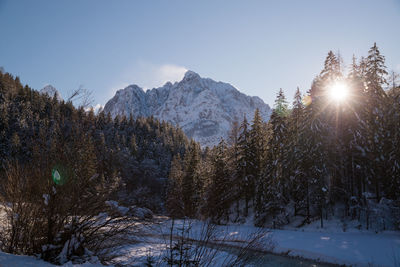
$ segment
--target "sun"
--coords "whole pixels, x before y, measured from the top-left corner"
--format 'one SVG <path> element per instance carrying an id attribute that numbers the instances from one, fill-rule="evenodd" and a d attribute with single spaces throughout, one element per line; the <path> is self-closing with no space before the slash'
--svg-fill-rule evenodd
<path id="1" fill-rule="evenodd" d="M 342 82 L 337 82 L 335 83 L 329 87 L 329 91 L 328 92 L 331 99 L 337 102 L 341 102 L 345 101 L 348 97 L 349 93 L 349 89 L 346 83 Z"/>

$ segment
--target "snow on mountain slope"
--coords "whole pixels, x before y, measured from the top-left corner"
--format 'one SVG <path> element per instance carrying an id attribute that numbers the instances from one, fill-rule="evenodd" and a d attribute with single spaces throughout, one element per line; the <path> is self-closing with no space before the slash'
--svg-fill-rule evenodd
<path id="1" fill-rule="evenodd" d="M 124 115 L 129 116 L 131 113 L 134 117 L 143 116 L 153 116 L 158 119 L 168 121 L 181 127 L 188 137 L 192 138 L 199 142 L 204 146 L 212 146 L 217 144 L 221 138 L 227 139 L 233 122 L 236 120 L 240 123 L 245 116 L 250 122 L 253 117 L 255 110 L 259 109 L 262 117 L 265 121 L 269 118 L 271 111 L 270 107 L 266 104 L 258 97 L 250 97 L 240 92 L 230 84 L 221 82 L 217 82 L 208 78 L 203 78 L 193 71 L 187 71 L 183 79 L 179 82 L 172 83 L 167 82 L 164 86 L 145 91 L 136 85 L 131 85 L 118 91 L 112 99 L 107 102 L 104 108 L 105 113 L 110 112 L 113 118 L 119 115 Z"/>
<path id="2" fill-rule="evenodd" d="M 46 94 L 50 97 L 53 98 L 55 95 L 58 101 L 62 101 L 63 100 L 60 94 L 56 88 L 51 85 L 47 85 L 39 91 L 42 94 Z"/>

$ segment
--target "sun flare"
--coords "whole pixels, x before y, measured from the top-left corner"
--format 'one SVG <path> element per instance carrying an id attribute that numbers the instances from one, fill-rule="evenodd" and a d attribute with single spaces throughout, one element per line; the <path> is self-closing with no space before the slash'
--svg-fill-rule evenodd
<path id="1" fill-rule="evenodd" d="M 331 99 L 337 102 L 342 102 L 346 100 L 348 96 L 349 92 L 349 90 L 347 84 L 343 82 L 335 82 L 329 89 L 329 95 Z"/>

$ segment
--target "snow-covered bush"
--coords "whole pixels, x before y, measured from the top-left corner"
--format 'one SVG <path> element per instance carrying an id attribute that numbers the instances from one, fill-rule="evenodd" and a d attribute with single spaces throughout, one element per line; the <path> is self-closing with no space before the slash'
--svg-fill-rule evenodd
<path id="1" fill-rule="evenodd" d="M 152 219 L 153 217 L 153 212 L 150 210 L 146 208 L 134 206 L 127 207 L 119 205 L 117 201 L 111 200 L 110 201 L 106 201 L 106 203 L 110 208 L 112 211 L 116 212 L 122 216 L 127 216 L 136 218 L 141 220 Z"/>
<path id="2" fill-rule="evenodd" d="M 263 250 L 273 250 L 274 244 L 267 230 L 260 228 L 259 230 L 243 235 L 231 228 L 216 225 L 212 223 L 212 220 L 203 221 L 189 220 L 184 219 L 180 220 L 171 219 L 162 233 L 164 237 L 164 248 L 163 253 L 157 257 L 150 254 L 148 258 L 152 260 L 156 266 L 244 266 L 251 261 L 254 256 L 253 252 Z M 235 253 L 230 253 L 225 250 L 231 250 Z"/>
<path id="3" fill-rule="evenodd" d="M 40 255 L 44 259 L 53 263 L 62 264 L 71 260 L 77 262 L 87 260 L 97 256 L 101 259 L 103 254 L 114 244 L 122 242 L 135 222 L 135 218 L 109 208 L 106 202 L 117 187 L 113 180 L 108 181 L 97 175 L 91 161 L 90 149 L 83 147 L 76 150 L 68 157 L 62 157 L 63 165 L 54 165 L 41 158 L 31 163 L 23 165 L 15 164 L 8 164 L 3 179 L 0 191 L 0 202 L 7 203 L 6 215 L 0 243 L 2 251 L 18 254 Z M 50 175 L 56 167 L 58 173 L 55 178 Z"/>

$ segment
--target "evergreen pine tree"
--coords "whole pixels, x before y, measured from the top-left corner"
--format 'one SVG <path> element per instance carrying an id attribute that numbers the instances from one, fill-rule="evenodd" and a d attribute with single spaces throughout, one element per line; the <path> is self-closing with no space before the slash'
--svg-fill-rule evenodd
<path id="1" fill-rule="evenodd" d="M 375 42 L 369 51 L 366 63 L 366 74 L 365 74 L 367 102 L 368 110 L 367 127 L 368 149 L 368 159 L 372 162 L 368 177 L 368 178 L 373 185 L 377 201 L 379 202 L 381 197 L 381 187 L 385 180 L 389 179 L 389 175 L 386 171 L 391 167 L 387 165 L 389 159 L 390 147 L 389 149 L 390 144 L 387 140 L 388 136 L 386 117 L 387 97 L 383 87 L 387 82 L 385 77 L 387 74 L 385 63 L 385 59 L 383 55 L 382 56 Z"/>
<path id="2" fill-rule="evenodd" d="M 196 142 L 192 140 L 188 151 L 185 155 L 184 162 L 184 172 L 182 180 L 182 195 L 184 210 L 184 215 L 188 217 L 194 217 L 196 214 L 199 202 L 199 192 L 195 189 L 198 189 L 196 185 L 199 183 L 199 175 L 198 166 L 200 159 L 200 150 L 199 146 Z"/>
<path id="3" fill-rule="evenodd" d="M 258 224 L 263 224 L 266 219 L 265 216 L 272 215 L 274 227 L 276 226 L 276 215 L 283 210 L 284 205 L 287 203 L 289 191 L 288 188 L 288 174 L 284 165 L 285 149 L 286 149 L 287 125 L 288 105 L 282 89 L 280 89 L 277 96 L 272 114 L 269 121 L 270 135 L 268 138 L 268 152 L 266 156 L 266 164 L 264 168 L 264 172 L 262 184 L 262 193 L 263 197 L 257 211 L 259 221 Z"/>
<path id="4" fill-rule="evenodd" d="M 265 151 L 265 143 L 264 141 L 265 137 L 264 124 L 261 117 L 258 109 L 256 109 L 249 134 L 249 142 L 251 155 L 249 163 L 249 170 L 250 174 L 249 179 L 249 186 L 248 191 L 252 196 L 256 195 L 256 200 L 253 196 L 253 207 L 255 208 L 256 215 L 260 210 L 263 202 L 262 197 L 264 191 L 262 175 L 264 165 Z"/>
<path id="5" fill-rule="evenodd" d="M 299 88 L 297 88 L 292 106 L 291 114 L 288 119 L 287 134 L 287 143 L 283 160 L 283 165 L 286 166 L 287 171 L 290 199 L 293 203 L 294 209 L 294 216 L 297 216 L 300 212 L 306 208 L 306 178 L 304 174 L 304 169 L 302 149 L 301 131 L 301 126 L 304 119 L 304 107 L 302 101 L 302 97 Z"/>
<path id="6" fill-rule="evenodd" d="M 209 215 L 216 224 L 220 224 L 222 219 L 223 220 L 228 223 L 229 219 L 229 209 L 232 202 L 232 194 L 230 183 L 230 174 L 228 173 L 226 155 L 226 145 L 223 139 L 215 148 L 212 163 L 212 172 L 211 181 L 209 185 L 208 194 L 207 198 Z"/>
<path id="7" fill-rule="evenodd" d="M 239 131 L 240 131 L 238 122 L 234 120 L 229 136 L 229 140 L 230 146 L 227 150 L 228 158 L 228 169 L 231 175 L 230 176 L 231 180 L 230 185 L 231 183 L 232 200 L 235 201 L 236 214 L 236 218 L 239 219 L 240 215 L 240 201 L 242 197 L 242 179 L 238 172 L 239 160 L 240 156 L 239 149 Z"/>
<path id="8" fill-rule="evenodd" d="M 182 187 L 183 169 L 181 159 L 178 153 L 172 160 L 171 165 L 169 177 L 167 190 L 166 207 L 169 214 L 172 218 L 177 218 L 182 217 L 184 213 L 184 209 L 182 197 Z"/>
<path id="9" fill-rule="evenodd" d="M 249 201 L 253 198 L 252 191 L 251 183 L 252 179 L 251 172 L 253 157 L 253 152 L 251 151 L 250 138 L 250 134 L 249 125 L 245 116 L 239 129 L 238 148 L 238 164 L 236 168 L 237 175 L 241 178 L 240 182 L 241 194 L 240 194 L 245 201 L 245 205 L 244 216 L 247 217 L 249 210 Z"/>
<path id="10" fill-rule="evenodd" d="M 321 227 L 323 227 L 323 214 L 326 202 L 326 195 L 328 188 L 330 174 L 328 164 L 327 142 L 326 138 L 328 135 L 329 127 L 322 111 L 325 103 L 323 98 L 315 98 L 310 105 L 305 108 L 305 115 L 301 130 L 301 135 L 303 158 L 304 174 L 306 178 L 306 219 L 308 222 L 311 214 L 311 205 L 316 206 L 321 220 Z M 325 90 L 319 88 L 322 84 L 319 80 L 315 80 L 312 88 L 316 88 L 316 91 L 320 91 Z"/>

